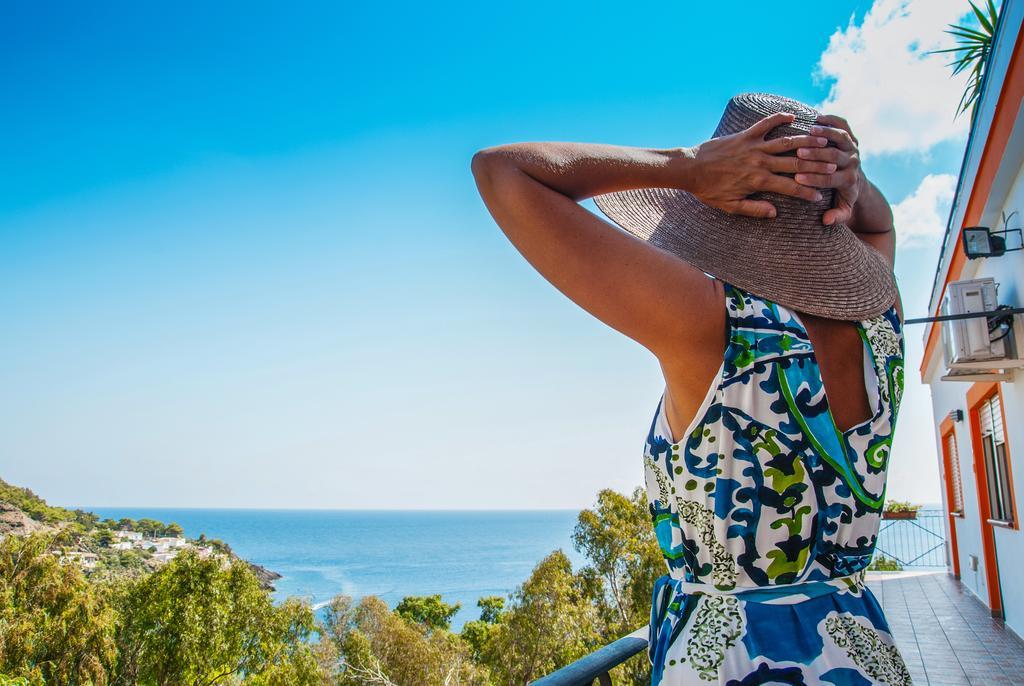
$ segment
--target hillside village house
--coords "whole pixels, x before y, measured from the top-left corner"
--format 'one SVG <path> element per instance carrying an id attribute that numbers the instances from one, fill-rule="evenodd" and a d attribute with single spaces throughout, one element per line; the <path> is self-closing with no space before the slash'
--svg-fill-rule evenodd
<path id="1" fill-rule="evenodd" d="M 157 562 L 164 563 L 168 562 L 178 555 L 179 549 L 165 549 L 165 550 L 154 552 L 152 556 L 152 559 Z"/>
<path id="2" fill-rule="evenodd" d="M 1024 316 L 1005 312 L 970 318 L 962 315 L 1024 306 L 1024 250 L 1019 250 L 1024 219 L 1024 73 L 1023 0 L 1005 0 L 998 23 L 947 226 L 929 306 L 931 316 L 948 315 L 956 318 L 924 325 L 925 352 L 919 373 L 931 389 L 945 512 L 949 571 L 1018 634 L 1024 637 L 1024 534 L 1021 530 L 1024 502 L 1024 366 Z"/>
<path id="3" fill-rule="evenodd" d="M 79 565 L 84 569 L 88 571 L 94 569 L 98 563 L 98 557 L 95 553 L 82 551 L 68 551 L 59 555 L 60 564 L 66 564 L 75 563 Z"/>
<path id="4" fill-rule="evenodd" d="M 183 537 L 158 537 L 153 539 L 152 539 L 154 546 L 155 545 L 159 548 L 163 548 L 167 549 L 172 548 L 179 548 L 187 546 L 187 540 Z"/>
<path id="5" fill-rule="evenodd" d="M 166 561 L 173 558 L 179 550 L 190 546 L 189 541 L 183 537 L 165 537 L 145 538 L 140 532 L 130 531 L 115 531 L 114 536 L 119 540 L 109 546 L 113 550 L 128 550 L 134 548 L 153 551 L 155 560 Z M 209 554 L 207 547 L 202 547 L 198 550 L 205 556 Z"/>

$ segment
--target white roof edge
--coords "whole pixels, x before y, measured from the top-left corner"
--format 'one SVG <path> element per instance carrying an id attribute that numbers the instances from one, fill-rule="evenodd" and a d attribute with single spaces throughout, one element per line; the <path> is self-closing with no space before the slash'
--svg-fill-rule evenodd
<path id="1" fill-rule="evenodd" d="M 1006 202 L 1024 162 L 1024 99 L 1022 99 L 1014 119 L 1014 125 L 1004 148 L 996 174 L 993 180 L 987 201 L 982 211 L 980 225 L 992 227 L 1002 227 L 1002 218 L 1000 213 Z"/>

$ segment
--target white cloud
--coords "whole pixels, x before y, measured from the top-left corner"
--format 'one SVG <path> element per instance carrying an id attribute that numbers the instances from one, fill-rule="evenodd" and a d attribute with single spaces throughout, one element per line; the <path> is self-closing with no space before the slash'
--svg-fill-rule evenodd
<path id="1" fill-rule="evenodd" d="M 970 10 L 965 0 L 876 0 L 858 26 L 852 14 L 848 27 L 834 32 L 817 66 L 815 79 L 833 81 L 828 97 L 815 107 L 823 112 L 838 114 L 848 120 L 864 155 L 909 152 L 923 153 L 939 142 L 965 137 L 969 124 L 967 113 L 952 118 L 964 89 L 966 73 L 951 79 L 951 54 L 925 55 L 925 51 L 955 46 L 955 40 L 944 32 L 948 24 L 959 24 Z"/>
<path id="2" fill-rule="evenodd" d="M 928 174 L 914 191 L 900 202 L 892 207 L 898 245 L 902 247 L 911 247 L 937 244 L 943 237 L 957 181 L 956 177 L 950 174 Z"/>

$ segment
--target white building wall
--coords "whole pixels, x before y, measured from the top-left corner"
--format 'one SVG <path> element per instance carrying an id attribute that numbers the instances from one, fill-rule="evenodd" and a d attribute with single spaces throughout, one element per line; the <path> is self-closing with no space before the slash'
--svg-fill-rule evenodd
<path id="1" fill-rule="evenodd" d="M 1007 623 L 1020 636 L 1024 636 L 1024 577 L 1020 570 L 1024 568 L 1024 530 L 995 527 L 995 544 L 1000 573 L 1002 596 Z M 1010 453 L 1014 492 L 1018 519 L 1024 515 L 1024 420 L 1024 374 L 1018 371 L 1014 377 L 1015 383 L 1002 383 L 1003 410 L 1007 429 L 1007 447 Z M 1021 274 L 1016 285 L 1021 286 Z"/>
<path id="2" fill-rule="evenodd" d="M 1009 252 L 1000 257 L 974 260 L 969 260 L 961 278 L 993 277 L 999 285 L 998 295 L 1000 304 L 1012 304 L 1016 306 L 1024 306 L 1024 250 Z M 1005 201 L 999 209 L 998 224 L 990 227 L 993 231 L 1002 230 L 1002 212 L 1008 214 L 1018 211 L 1009 221 L 1008 228 L 1024 228 L 1024 167 L 1018 171 Z M 1020 235 L 1007 235 L 1007 245 L 1012 248 L 1020 245 Z"/>
<path id="3" fill-rule="evenodd" d="M 974 470 L 974 456 L 966 397 L 972 382 L 943 382 L 939 380 L 944 371 L 941 346 L 933 352 L 937 360 L 932 361 L 926 380 L 931 386 L 936 438 L 940 460 L 943 454 L 938 427 L 951 410 L 958 409 L 964 413 L 964 421 L 954 424 L 961 467 L 965 514 L 964 518 L 954 518 L 959 556 L 959 567 L 963 584 L 988 606 L 988 592 L 979 511 L 977 479 L 984 479 L 984 471 L 977 475 Z M 1007 624 L 1020 636 L 1024 636 L 1024 577 L 1019 570 L 1024 569 L 1024 530 L 995 526 L 994 531 L 996 555 L 1000 577 L 1003 607 Z M 1001 387 L 1015 499 L 1018 518 L 1024 517 L 1024 371 L 1017 370 Z M 1024 251 L 1007 252 L 1001 257 L 968 261 L 961 279 L 993 277 L 999 285 L 999 303 L 1019 307 L 1024 306 Z M 1009 228 L 1024 226 L 1024 168 L 1018 172 L 1000 212 L 1020 211 L 1010 221 Z M 969 557 L 978 556 L 978 570 L 972 572 Z M 1007 246 L 1019 245 L 1017 236 L 1010 235 Z M 983 480 L 981 497 L 987 497 Z M 1001 229 L 1001 225 L 989 227 L 994 230 Z M 943 480 L 943 499 L 946 494 Z"/>

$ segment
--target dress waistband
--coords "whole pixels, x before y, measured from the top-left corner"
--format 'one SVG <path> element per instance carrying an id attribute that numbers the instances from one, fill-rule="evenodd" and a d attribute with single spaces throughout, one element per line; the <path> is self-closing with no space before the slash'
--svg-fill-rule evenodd
<path id="1" fill-rule="evenodd" d="M 739 586 L 727 589 L 720 589 L 711 584 L 689 582 L 666 575 L 656 582 L 655 596 L 659 586 L 669 584 L 675 592 L 690 595 L 731 595 L 748 602 L 787 604 L 830 594 L 843 590 L 852 590 L 865 584 L 865 570 L 861 570 L 853 574 L 832 579 L 760 586 Z"/>

